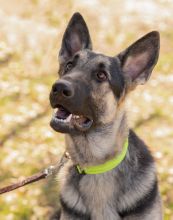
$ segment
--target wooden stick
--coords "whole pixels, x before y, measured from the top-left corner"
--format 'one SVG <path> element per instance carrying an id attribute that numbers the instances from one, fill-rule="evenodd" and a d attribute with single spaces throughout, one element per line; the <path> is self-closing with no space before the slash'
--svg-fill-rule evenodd
<path id="1" fill-rule="evenodd" d="M 2 188 L 0 188 L 0 194 L 2 194 L 8 192 L 9 192 L 16 189 L 26 185 L 40 180 L 46 178 L 46 173 L 42 172 L 41 172 L 39 173 L 38 173 L 27 178 L 14 184 L 12 184 Z"/>
<path id="2" fill-rule="evenodd" d="M 0 194 L 6 193 L 16 189 L 22 187 L 31 183 L 36 182 L 42 179 L 44 179 L 51 175 L 56 174 L 57 174 L 62 166 L 66 163 L 69 158 L 69 155 L 66 153 L 64 153 L 64 154 L 61 158 L 57 163 L 56 165 L 52 166 L 50 166 L 42 171 L 35 174 L 31 176 L 19 181 L 16 183 L 6 186 L 2 188 L 0 188 Z"/>

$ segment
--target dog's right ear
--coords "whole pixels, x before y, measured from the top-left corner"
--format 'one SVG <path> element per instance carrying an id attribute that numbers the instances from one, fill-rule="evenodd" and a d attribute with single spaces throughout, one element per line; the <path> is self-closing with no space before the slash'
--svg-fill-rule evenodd
<path id="1" fill-rule="evenodd" d="M 92 49 L 92 45 L 89 32 L 86 24 L 83 18 L 80 13 L 75 13 L 70 20 L 63 37 L 61 48 L 59 54 L 59 59 L 60 63 L 66 62 L 69 58 L 73 56 L 76 52 L 81 50 L 84 49 Z"/>

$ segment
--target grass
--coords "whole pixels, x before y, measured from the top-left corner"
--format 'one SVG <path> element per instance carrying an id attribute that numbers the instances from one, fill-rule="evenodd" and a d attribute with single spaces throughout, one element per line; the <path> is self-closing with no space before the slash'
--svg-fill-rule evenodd
<path id="1" fill-rule="evenodd" d="M 172 1 L 128 1 L 98 0 L 90 1 L 69 1 L 65 3 L 61 0 L 44 1 L 39 0 L 11 1 L 0 1 L 1 5 L 0 14 L 1 29 L 0 44 L 0 121 L 1 125 L 0 136 L 0 158 L 1 164 L 0 187 L 14 182 L 19 178 L 30 175 L 56 162 L 63 152 L 64 146 L 64 136 L 56 133 L 49 126 L 51 112 L 48 99 L 51 86 L 57 76 L 57 56 L 64 30 L 71 15 L 76 11 L 80 11 L 84 16 L 88 24 L 94 44 L 94 49 L 110 55 L 115 55 L 143 35 L 152 30 L 159 30 L 161 34 L 161 53 L 158 64 L 150 80 L 146 86 L 137 88 L 129 97 L 127 107 L 129 114 L 129 123 L 150 147 L 153 154 L 156 158 L 160 188 L 164 205 L 165 220 L 173 220 L 173 164 L 172 160 L 173 154 L 173 133 L 172 129 L 173 121 L 172 111 L 173 107 L 173 61 L 173 32 L 171 28 L 173 23 L 171 15 L 173 7 Z M 50 178 L 0 196 L 0 219 L 9 220 L 38 220 L 47 219 L 58 204 L 57 182 L 52 178 Z"/>

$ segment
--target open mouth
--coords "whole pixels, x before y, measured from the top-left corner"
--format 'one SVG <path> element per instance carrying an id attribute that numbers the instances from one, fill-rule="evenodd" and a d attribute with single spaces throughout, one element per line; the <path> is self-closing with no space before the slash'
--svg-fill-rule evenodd
<path id="1" fill-rule="evenodd" d="M 57 131 L 63 132 L 67 132 L 72 129 L 75 128 L 80 131 L 84 131 L 88 130 L 91 126 L 93 121 L 87 117 L 83 115 L 77 115 L 72 113 L 65 108 L 61 105 L 56 105 L 58 106 L 54 109 L 54 113 L 50 125 L 51 123 L 52 128 L 53 128 Z"/>

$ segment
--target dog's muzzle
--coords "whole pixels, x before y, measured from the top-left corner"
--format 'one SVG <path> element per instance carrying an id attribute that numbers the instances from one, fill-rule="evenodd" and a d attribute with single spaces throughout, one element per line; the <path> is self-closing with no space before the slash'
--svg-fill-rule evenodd
<path id="1" fill-rule="evenodd" d="M 72 85 L 72 83 L 66 80 L 60 80 L 53 84 L 52 89 L 50 95 L 50 101 L 51 105 L 54 110 L 54 112 L 50 124 L 53 129 L 60 132 L 67 133 L 75 130 L 78 131 L 87 131 L 91 126 L 93 122 L 92 118 L 83 114 L 82 113 L 79 104 L 77 101 L 77 97 L 75 95 L 75 90 Z"/>

